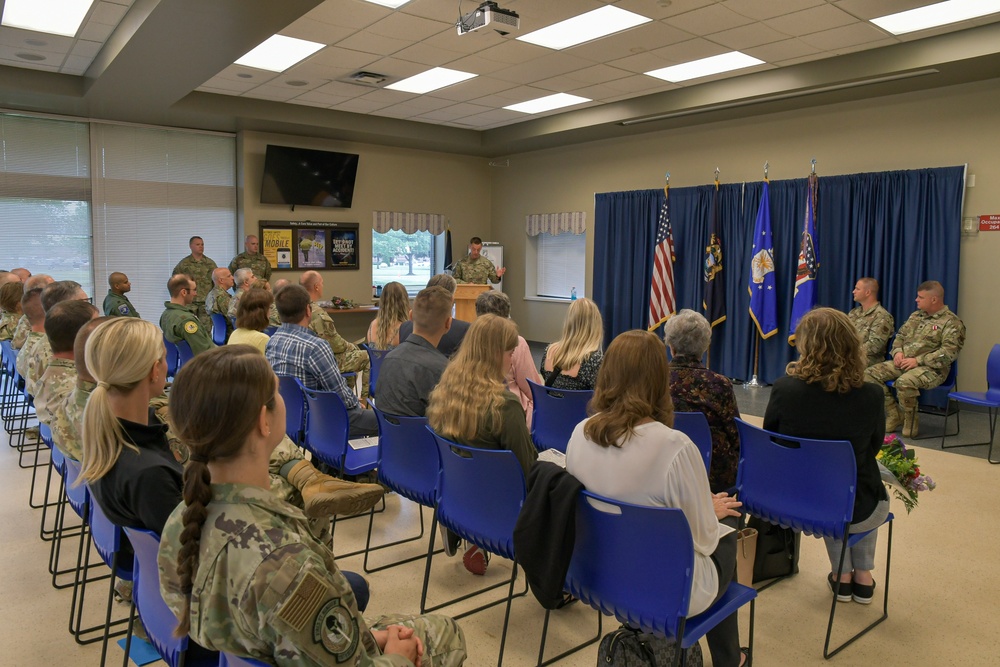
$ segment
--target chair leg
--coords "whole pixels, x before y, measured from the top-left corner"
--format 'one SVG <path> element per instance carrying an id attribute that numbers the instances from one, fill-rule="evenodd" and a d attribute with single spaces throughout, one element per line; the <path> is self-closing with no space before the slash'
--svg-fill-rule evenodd
<path id="1" fill-rule="evenodd" d="M 989 440 L 980 442 L 945 445 L 945 439 L 943 435 L 941 445 L 942 450 L 968 447 L 974 446 L 989 445 L 989 449 L 987 453 L 987 459 L 990 464 L 1000 464 L 1000 459 L 994 460 L 992 454 L 995 441 L 997 419 L 1000 414 L 1000 409 L 996 408 L 988 408 L 988 421 L 990 429 L 990 435 Z"/>
<path id="2" fill-rule="evenodd" d="M 423 506 L 418 504 L 418 511 L 420 519 L 420 531 L 418 535 L 373 547 L 371 545 L 371 540 L 373 529 L 373 524 L 375 512 L 373 507 L 370 511 L 368 533 L 364 552 L 365 554 L 363 568 L 366 573 L 371 574 L 411 562 L 423 559 L 428 556 L 424 553 L 404 559 L 376 567 L 369 568 L 369 560 L 370 552 L 379 550 L 415 541 L 421 540 L 425 533 L 425 522 L 423 514 Z M 442 553 L 443 549 L 436 551 L 436 553 Z"/>
<path id="3" fill-rule="evenodd" d="M 538 661 L 536 667 L 545 667 L 561 660 L 600 640 L 603 633 L 603 614 L 597 610 L 597 616 L 598 620 L 596 637 L 586 640 L 582 643 L 548 660 L 543 660 L 544 656 L 544 651 L 547 638 L 547 632 L 551 610 L 546 610 L 539 650 Z"/>
<path id="4" fill-rule="evenodd" d="M 130 651 L 133 637 L 134 627 L 134 623 L 136 615 L 136 607 L 133 599 L 130 605 L 130 609 L 127 628 L 122 667 L 128 667 L 129 665 Z"/>

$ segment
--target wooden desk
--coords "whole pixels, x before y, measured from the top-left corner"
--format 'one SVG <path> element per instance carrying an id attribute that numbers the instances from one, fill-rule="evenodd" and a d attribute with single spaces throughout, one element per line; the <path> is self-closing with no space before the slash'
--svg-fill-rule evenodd
<path id="1" fill-rule="evenodd" d="M 374 305 L 366 305 L 347 309 L 328 308 L 324 309 L 333 319 L 338 331 L 343 338 L 352 342 L 359 341 L 363 342 L 366 337 L 369 325 L 377 314 L 379 308 Z"/>

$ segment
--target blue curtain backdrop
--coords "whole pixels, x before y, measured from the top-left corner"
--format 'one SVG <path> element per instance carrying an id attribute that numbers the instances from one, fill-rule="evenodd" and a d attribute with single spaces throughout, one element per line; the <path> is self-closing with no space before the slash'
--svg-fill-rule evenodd
<path id="1" fill-rule="evenodd" d="M 895 316 L 897 330 L 913 311 L 916 286 L 924 280 L 939 280 L 945 287 L 946 303 L 955 309 L 958 291 L 959 249 L 964 167 L 954 167 L 820 177 L 817 216 L 817 241 L 820 264 L 817 280 L 818 304 L 846 311 L 853 307 L 851 291 L 858 277 L 873 276 L 881 282 L 881 303 Z M 664 194 L 660 189 L 596 194 L 594 296 L 605 318 L 606 343 L 623 330 L 646 327 L 656 217 Z M 723 239 L 723 279 L 726 289 L 727 320 L 714 329 L 709 366 L 729 377 L 746 380 L 753 373 L 755 333 L 749 313 L 750 240 L 763 186 L 762 182 L 720 185 L 720 216 Z M 785 365 L 795 357 L 795 350 L 787 344 L 795 272 L 806 202 L 806 178 L 770 182 L 770 201 L 778 298 L 778 335 L 761 342 L 758 377 L 768 384 L 783 374 Z M 678 307 L 702 311 L 702 273 L 713 185 L 670 189 L 671 219 L 676 249 L 675 278 Z"/>

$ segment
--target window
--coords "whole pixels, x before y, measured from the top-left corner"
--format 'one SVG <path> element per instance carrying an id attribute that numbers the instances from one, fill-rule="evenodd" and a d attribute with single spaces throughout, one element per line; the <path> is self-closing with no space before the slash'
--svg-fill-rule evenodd
<path id="1" fill-rule="evenodd" d="M 574 287 L 579 298 L 585 296 L 585 264 L 586 242 L 585 234 L 564 233 L 557 235 L 541 233 L 534 237 L 537 263 L 535 296 L 541 297 L 570 299 Z"/>
<path id="2" fill-rule="evenodd" d="M 428 279 L 436 273 L 438 239 L 443 235 L 435 235 L 428 231 L 418 231 L 408 235 L 404 230 L 391 229 L 383 234 L 373 230 L 372 257 L 373 284 L 382 286 L 393 281 L 403 284 L 412 296 L 426 286 Z"/>

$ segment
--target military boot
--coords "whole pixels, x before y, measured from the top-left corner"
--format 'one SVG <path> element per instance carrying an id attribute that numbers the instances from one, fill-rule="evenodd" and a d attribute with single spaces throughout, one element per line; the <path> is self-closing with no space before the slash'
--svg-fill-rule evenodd
<path id="1" fill-rule="evenodd" d="M 913 438 L 918 435 L 919 421 L 919 411 L 917 407 L 908 408 L 903 410 L 904 416 L 904 422 L 902 432 L 903 437 Z"/>
<path id="2" fill-rule="evenodd" d="M 902 413 L 895 400 L 891 396 L 885 398 L 885 429 L 887 434 L 897 431 L 903 424 Z"/>
<path id="3" fill-rule="evenodd" d="M 287 476 L 287 481 L 299 490 L 303 498 L 303 508 L 306 516 L 314 518 L 338 515 L 350 515 L 368 511 L 375 506 L 384 495 L 384 488 L 378 484 L 362 484 L 347 482 L 319 472 L 309 461 L 304 460 L 293 466 Z"/>

